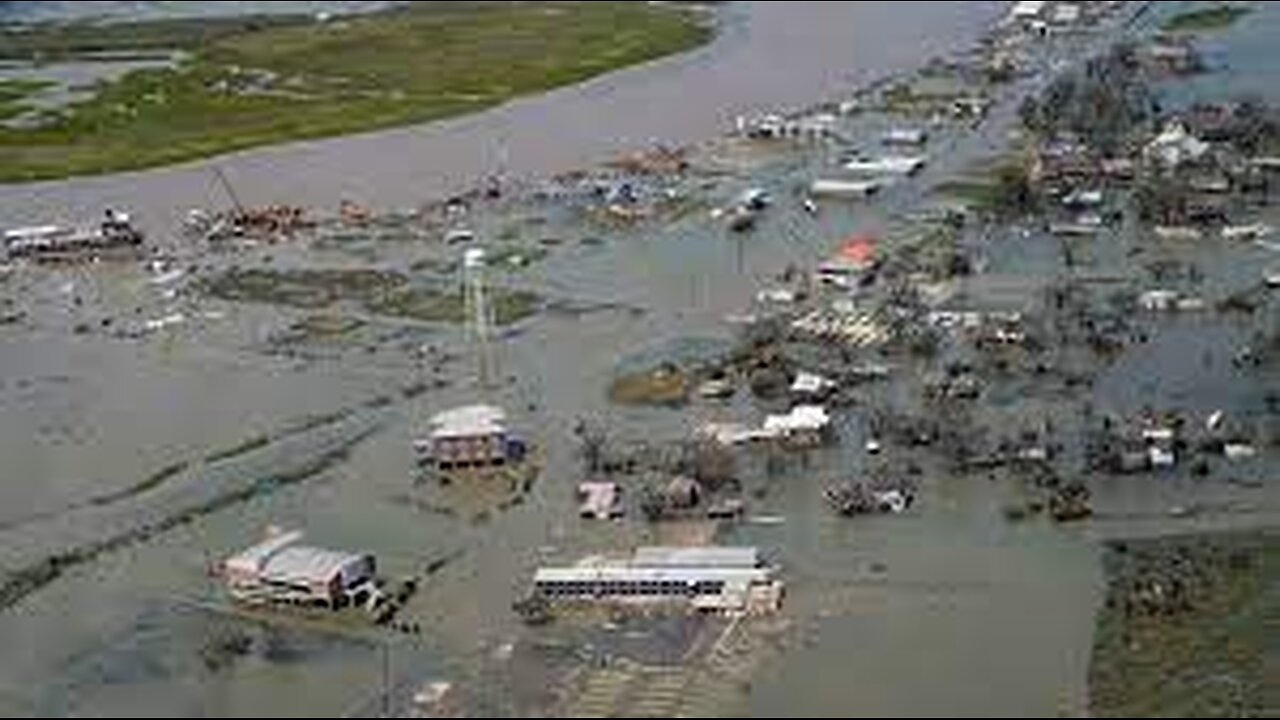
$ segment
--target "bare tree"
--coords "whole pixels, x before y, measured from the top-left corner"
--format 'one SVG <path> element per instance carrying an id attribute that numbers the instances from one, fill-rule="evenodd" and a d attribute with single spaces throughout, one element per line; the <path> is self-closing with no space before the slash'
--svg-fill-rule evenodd
<path id="1" fill-rule="evenodd" d="M 580 419 L 574 429 L 574 434 L 579 442 L 579 454 L 582 460 L 584 472 L 589 476 L 599 474 L 604 470 L 608 445 L 608 434 L 602 424 L 586 420 Z"/>

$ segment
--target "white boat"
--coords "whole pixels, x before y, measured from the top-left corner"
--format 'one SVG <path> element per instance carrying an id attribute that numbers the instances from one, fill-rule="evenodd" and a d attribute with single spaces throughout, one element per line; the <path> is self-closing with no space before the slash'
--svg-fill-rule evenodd
<path id="1" fill-rule="evenodd" d="M 882 182 L 875 180 L 815 179 L 810 187 L 810 194 L 816 196 L 851 197 L 868 197 L 876 193 L 881 189 Z"/>
<path id="2" fill-rule="evenodd" d="M 1049 229 L 1051 234 L 1062 236 L 1090 236 L 1095 234 L 1099 228 L 1099 224 L 1088 223 L 1084 222 L 1071 222 L 1069 223 L 1052 223 Z"/>
<path id="3" fill-rule="evenodd" d="M 795 290 L 787 288 L 766 288 L 757 292 L 756 301 L 762 304 L 781 304 L 785 305 L 795 303 L 798 299 L 798 294 Z"/>
<path id="4" fill-rule="evenodd" d="M 1199 240 L 1202 236 L 1201 231 L 1196 228 L 1184 226 L 1158 226 L 1153 229 L 1157 237 L 1163 240 L 1183 240 L 1188 241 Z"/>
<path id="5" fill-rule="evenodd" d="M 93 227 L 67 227 L 51 225 L 17 228 L 6 231 L 3 236 L 3 243 L 10 257 L 37 256 L 54 256 L 91 250 L 100 250 L 119 247 L 140 246 L 143 241 L 143 234 L 133 225 L 129 214 L 108 209 L 104 220 Z"/>
<path id="6" fill-rule="evenodd" d="M 697 391 L 699 396 L 704 398 L 713 399 L 723 398 L 731 396 L 734 392 L 733 384 L 728 379 L 709 379 L 699 385 Z"/>
<path id="7" fill-rule="evenodd" d="M 1221 231 L 1222 238 L 1226 240 L 1256 240 L 1269 236 L 1273 231 L 1272 226 L 1259 222 L 1245 225 L 1224 226 Z"/>
<path id="8" fill-rule="evenodd" d="M 762 188 L 754 187 L 743 191 L 737 201 L 737 205 L 748 208 L 752 210 L 762 210 L 770 204 L 771 199 L 768 193 Z"/>
<path id="9" fill-rule="evenodd" d="M 448 231 L 444 238 L 446 244 L 469 243 L 475 241 L 475 233 L 471 230 L 467 228 L 455 228 Z"/>
<path id="10" fill-rule="evenodd" d="M 886 145 L 900 145 L 917 146 L 925 144 L 928 139 L 928 134 L 926 130 L 915 128 L 892 128 L 883 135 L 882 142 Z"/>
<path id="11" fill-rule="evenodd" d="M 185 271 L 179 268 L 158 274 L 147 280 L 150 284 L 158 286 L 167 285 L 180 279 L 184 276 Z"/>

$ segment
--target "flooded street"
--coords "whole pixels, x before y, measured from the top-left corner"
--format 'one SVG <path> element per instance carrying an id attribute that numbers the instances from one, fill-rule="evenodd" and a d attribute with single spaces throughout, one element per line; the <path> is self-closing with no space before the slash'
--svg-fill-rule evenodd
<path id="1" fill-rule="evenodd" d="M 0 714 L 289 716 L 378 713 L 383 689 L 399 700 L 429 678 L 453 682 L 472 716 L 555 713 L 517 697 L 542 677 L 509 659 L 534 646 L 549 657 L 556 647 L 511 611 L 538 565 L 665 539 L 659 523 L 582 521 L 573 510 L 584 467 L 572 429 L 584 418 L 602 421 L 614 441 L 678 442 L 708 421 L 758 423 L 780 403 L 696 399 L 683 408 L 612 404 L 606 391 L 622 366 L 650 364 L 679 346 L 714 356 L 737 338 L 726 317 L 744 313 L 789 265 L 809 269 L 853 231 L 874 231 L 890 254 L 919 236 L 910 214 L 934 203 L 936 186 L 1003 156 L 1022 102 L 1065 68 L 1150 25 L 1129 7 L 1096 31 L 1046 39 L 1024 75 L 999 86 L 981 122 L 942 121 L 932 127 L 927 168 L 865 202 L 835 200 L 804 210 L 805 187 L 844 157 L 829 146 L 716 139 L 690 151 L 692 170 L 667 188 L 682 204 L 670 215 L 628 223 L 589 215 L 575 185 L 547 183 L 546 175 L 591 166 L 622 151 L 715 138 L 741 113 L 800 109 L 970 47 L 1003 9 L 999 3 L 754 3 L 728 4 L 717 40 L 700 50 L 442 123 L 256 150 L 174 168 L 0 188 L 0 216 L 8 226 L 130 207 L 183 275 L 170 286 L 138 263 L 19 267 L 4 282 L 5 312 L 20 318 L 0 328 L 0 568 L 15 569 L 76 548 L 54 579 L 0 613 Z M 1015 378 L 993 381 L 982 403 L 940 409 L 919 400 L 930 363 L 904 354 L 893 356 L 894 380 L 861 385 L 836 416 L 833 444 L 776 458 L 746 450 L 739 473 L 752 520 L 725 528 L 721 543 L 758 545 L 777 561 L 787 582 L 780 634 L 743 677 L 721 669 L 682 679 L 687 695 L 707 698 L 702 713 L 809 716 L 888 715 L 1034 716 L 1086 714 L 1095 611 L 1104 595 L 1099 543 L 1109 538 L 1206 528 L 1272 526 L 1280 516 L 1274 448 L 1207 481 L 1184 472 L 1101 478 L 1093 486 L 1094 518 L 1079 524 L 1005 520 L 1025 488 L 1017 475 L 997 469 L 959 473 L 937 458 L 895 443 L 874 459 L 864 450 L 878 409 L 888 407 L 1004 434 L 1043 423 L 1074 431 L 1091 412 L 1130 416 L 1149 406 L 1261 419 L 1275 365 L 1244 374 L 1231 364 L 1238 347 L 1278 317 L 1274 298 L 1251 317 L 1216 313 L 1134 316 L 1132 333 L 1148 335 L 1112 364 L 1081 360 L 1066 342 L 1049 360 L 1087 367 L 1089 384 L 1064 393 Z M 375 311 L 371 300 L 308 304 L 227 301 L 208 286 L 228 271 L 377 268 L 453 289 L 461 248 L 438 241 L 444 226 L 415 217 L 358 233 L 330 221 L 296 242 L 204 251 L 176 230 L 188 208 L 226 205 L 210 169 L 221 167 L 246 203 L 298 203 L 328 214 L 346 197 L 378 210 L 414 207 L 496 171 L 526 181 L 504 198 L 477 202 L 467 222 L 490 248 L 515 248 L 539 259 L 492 267 L 493 286 L 537 292 L 539 312 L 496 330 L 497 387 L 477 388 L 474 360 L 458 326 Z M 404 613 L 421 631 L 380 634 L 230 618 L 210 565 L 249 544 L 266 526 L 302 527 L 321 545 L 373 552 L 386 575 L 423 578 Z M 1194 263 L 1207 276 L 1195 289 L 1216 298 L 1249 284 L 1274 254 L 1262 247 L 1156 243 L 1121 224 L 1079 244 L 1080 268 L 1062 261 L 1066 244 L 1032 221 L 987 227 L 966 237 L 981 272 L 954 280 L 946 309 L 1016 310 L 1050 318 L 1049 279 L 1114 273 L 1129 291 L 1143 290 L 1152 262 Z M 478 511 L 418 476 L 411 445 L 433 413 L 479 398 L 502 405 L 534 448 L 539 479 L 519 501 Z M 822 499 L 826 482 L 870 473 L 874 465 L 910 466 L 920 501 L 901 516 L 839 517 Z M 733 234 L 709 214 L 752 186 L 775 199 L 750 232 Z M 1256 31 L 1244 26 L 1218 40 L 1225 56 L 1246 47 L 1230 87 L 1247 86 L 1259 67 Z M 846 147 L 877 147 L 888 113 L 838 118 Z M 297 330 L 317 314 L 350 321 L 331 337 Z M 1083 433 L 1064 432 L 1064 456 L 1083 457 Z M 890 353 L 854 347 L 842 357 L 878 361 Z M 1257 10 L 1257 26 L 1275 27 L 1280 7 Z M 158 331 L 147 321 L 179 317 Z M 1274 206 L 1255 214 L 1278 223 Z"/>

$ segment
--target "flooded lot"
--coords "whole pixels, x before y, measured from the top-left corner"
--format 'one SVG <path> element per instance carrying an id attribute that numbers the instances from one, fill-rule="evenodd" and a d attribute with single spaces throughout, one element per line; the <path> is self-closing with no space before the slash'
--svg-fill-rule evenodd
<path id="1" fill-rule="evenodd" d="M 135 208 L 183 276 L 165 284 L 139 263 L 16 268 L 3 284 L 16 320 L 0 329 L 0 441 L 10 468 L 0 511 L 0 565 L 17 569 L 71 548 L 94 548 L 0 614 L 0 710 L 17 714 L 312 714 L 377 712 L 384 685 L 402 697 L 427 678 L 452 681 L 468 714 L 603 713 L 650 707 L 657 714 L 1084 714 L 1095 611 L 1103 595 L 1099 541 L 1113 537 L 1275 523 L 1274 448 L 1201 479 L 1184 470 L 1091 480 L 1094 518 L 1078 524 L 1006 520 L 1005 509 L 1038 489 L 1015 471 L 957 471 L 944 455 L 889 441 L 877 460 L 864 451 L 880 409 L 936 416 L 950 428 L 1006 431 L 1050 423 L 1062 432 L 1067 458 L 1083 458 L 1086 412 L 1130 417 L 1149 405 L 1201 418 L 1217 409 L 1264 424 L 1275 365 L 1241 373 L 1231 359 L 1255 332 L 1277 327 L 1274 297 L 1253 314 L 1134 314 L 1128 327 L 1136 340 L 1111 364 L 1063 341 L 1047 358 L 1062 385 L 993 370 L 983 402 L 937 406 L 920 399 L 932 362 L 891 350 L 810 348 L 818 363 L 840 354 L 894 364 L 892 381 L 859 385 L 836 415 L 834 444 L 774 459 L 743 455 L 738 472 L 754 521 L 726 527 L 719 540 L 768 548 L 785 572 L 788 596 L 777 626 L 726 628 L 723 621 L 526 629 L 511 608 L 537 565 L 665 539 L 666 529 L 637 517 L 598 525 L 576 518 L 572 491 L 584 472 L 572 429 L 583 418 L 599 419 L 617 441 L 677 442 L 707 421 L 759 422 L 786 402 L 693 399 L 681 408 L 610 404 L 606 391 L 620 368 L 715 362 L 738 334 L 725 317 L 744 313 L 789 265 L 810 269 L 853 231 L 876 232 L 886 255 L 912 243 L 921 230 L 908 216 L 933 200 L 929 188 L 1001 155 L 1023 96 L 1122 32 L 1124 12 L 1101 30 L 1053 38 L 1030 54 L 1028 73 L 996 88 L 982 124 L 945 120 L 932 129 L 926 169 L 866 202 L 824 201 L 813 214 L 801 202 L 806 184 L 830 172 L 849 148 L 873 148 L 891 118 L 877 111 L 839 117 L 840 145 L 720 139 L 695 149 L 670 190 L 690 205 L 636 222 L 591 214 L 600 204 L 588 181 L 531 179 L 494 200 L 475 199 L 465 221 L 498 257 L 529 257 L 528 262 L 491 262 L 491 285 L 536 295 L 539 313 L 495 329 L 496 388 L 477 388 L 473 355 L 456 323 L 423 320 L 380 303 L 380 283 L 456 289 L 461 248 L 442 241 L 448 225 L 433 208 L 373 232 L 326 218 L 291 242 L 216 250 L 179 237 L 174 220 L 190 205 L 208 206 L 214 180 L 200 167 L 0 189 L 4 217 L 35 221 L 47 203 L 97 210 L 110 200 Z M 218 161 L 253 200 L 314 204 L 323 215 L 348 193 L 378 208 L 412 205 L 490 170 L 482 148 L 503 143 L 512 174 L 565 170 L 617 149 L 715 134 L 739 111 L 799 106 L 965 43 L 951 21 L 979 30 L 990 18 L 957 3 L 829 6 L 762 3 L 728 8 L 724 35 L 709 49 L 445 124 L 257 152 Z M 208 567 L 274 525 L 304 527 L 327 545 L 374 552 L 388 576 L 420 575 L 423 584 L 402 615 L 422 632 L 326 634 L 229 614 Z M 1145 290 L 1151 262 L 1194 263 L 1205 279 L 1185 286 L 1215 300 L 1248 284 L 1275 254 L 1263 247 L 1157 242 L 1124 225 L 1077 244 L 1082 270 L 1064 262 L 1064 243 L 1030 220 L 1024 226 L 996 224 L 964 237 L 973 263 L 986 271 L 954 280 L 947 309 L 1020 310 L 1067 335 L 1044 286 L 1072 274 L 1116 275 L 1123 290 Z M 420 480 L 410 445 L 433 412 L 480 397 L 502 404 L 537 450 L 538 479 L 516 503 L 458 512 L 458 490 Z M 823 503 L 823 485 L 885 466 L 912 474 L 920 500 L 900 516 L 838 517 Z M 732 233 L 709 214 L 755 186 L 775 199 L 748 233 Z M 256 296 L 210 292 L 207 282 L 250 270 L 288 298 Z M 637 106 L 677 107 L 663 118 L 639 117 Z M 564 681 L 569 697 L 545 697 L 534 691 Z M 1083 302 L 1105 305 L 1108 291 L 1091 289 Z M 691 660 L 677 672 L 673 647 Z M 698 702 L 671 699 L 675 687 Z"/>

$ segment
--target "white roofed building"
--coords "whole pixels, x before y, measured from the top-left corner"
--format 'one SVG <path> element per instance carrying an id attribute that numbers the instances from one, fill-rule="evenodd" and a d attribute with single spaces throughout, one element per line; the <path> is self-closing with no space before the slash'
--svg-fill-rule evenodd
<path id="1" fill-rule="evenodd" d="M 303 533 L 299 531 L 283 532 L 269 532 L 266 540 L 224 560 L 222 567 L 223 576 L 232 595 L 238 600 L 320 605 L 335 607 L 345 604 L 351 590 L 373 579 L 376 569 L 375 559 L 370 555 L 333 550 L 301 545 Z"/>
<path id="2" fill-rule="evenodd" d="M 644 606 L 669 605 L 701 611 L 740 613 L 745 612 L 767 612 L 776 610 L 781 601 L 782 583 L 775 578 L 775 569 L 765 564 L 755 547 L 663 547 L 638 547 L 629 558 L 588 557 L 573 566 L 539 568 L 534 577 L 534 594 L 553 602 L 585 602 Z"/>
<path id="3" fill-rule="evenodd" d="M 831 417 L 821 405 L 797 405 L 784 415 L 769 415 L 764 419 L 763 430 L 770 436 L 802 443 L 817 443 L 822 440 L 830 427 Z"/>
<path id="4" fill-rule="evenodd" d="M 519 458 L 520 453 L 519 444 L 513 441 L 506 426 L 506 413 L 494 405 L 477 404 L 459 407 L 438 413 L 430 419 L 429 436 L 414 443 L 425 463 L 443 471 L 498 466 Z"/>
<path id="5" fill-rule="evenodd" d="M 1021 0 L 1014 3 L 1009 13 L 1009 17 L 1018 20 L 1027 20 L 1039 17 L 1043 11 L 1047 3 L 1043 0 Z"/>

